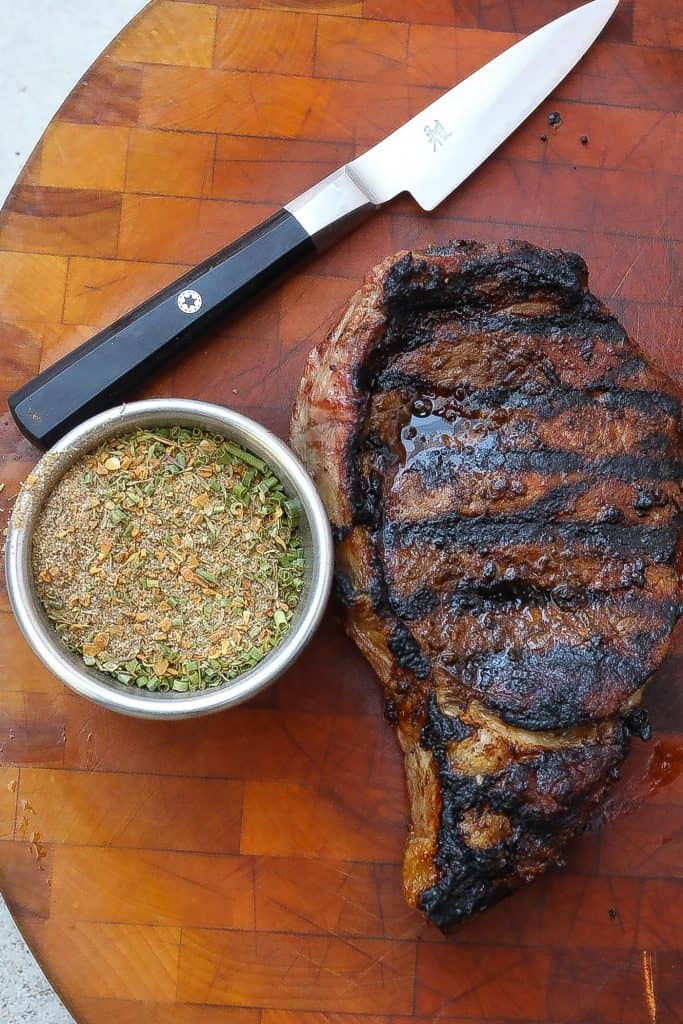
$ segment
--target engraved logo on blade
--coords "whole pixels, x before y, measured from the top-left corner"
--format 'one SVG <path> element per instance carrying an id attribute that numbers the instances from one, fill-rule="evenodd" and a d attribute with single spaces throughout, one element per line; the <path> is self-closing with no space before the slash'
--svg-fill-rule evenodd
<path id="1" fill-rule="evenodd" d="M 199 292 L 193 289 L 186 289 L 178 295 L 177 302 L 179 309 L 184 313 L 189 315 L 198 312 L 202 305 L 202 297 Z"/>
<path id="2" fill-rule="evenodd" d="M 425 125 L 423 129 L 428 141 L 433 145 L 433 151 L 436 152 L 438 147 L 443 145 L 452 135 L 438 119 L 431 124 Z"/>

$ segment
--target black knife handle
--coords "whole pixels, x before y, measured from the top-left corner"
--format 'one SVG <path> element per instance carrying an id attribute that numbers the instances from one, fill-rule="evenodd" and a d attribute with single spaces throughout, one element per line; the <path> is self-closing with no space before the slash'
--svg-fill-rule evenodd
<path id="1" fill-rule="evenodd" d="M 49 446 L 76 424 L 99 411 L 125 399 L 148 374 L 181 349 L 214 319 L 228 312 L 273 281 L 316 248 L 311 237 L 292 213 L 282 209 L 257 227 L 186 274 L 28 382 L 10 396 L 9 407 L 18 427 L 32 442 L 41 447 Z"/>

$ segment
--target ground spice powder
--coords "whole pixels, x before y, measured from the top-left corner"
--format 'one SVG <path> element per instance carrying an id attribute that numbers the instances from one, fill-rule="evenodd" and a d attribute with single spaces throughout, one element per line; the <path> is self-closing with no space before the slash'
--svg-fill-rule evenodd
<path id="1" fill-rule="evenodd" d="M 257 664 L 288 630 L 303 586 L 304 558 L 298 527 L 298 503 L 286 497 L 281 484 L 263 461 L 224 437 L 181 426 L 133 432 L 108 441 L 73 466 L 49 495 L 35 532 L 32 556 L 34 577 L 40 599 L 63 642 L 89 665 L 95 666 L 124 684 L 147 690 L 191 691 L 216 686 Z"/>

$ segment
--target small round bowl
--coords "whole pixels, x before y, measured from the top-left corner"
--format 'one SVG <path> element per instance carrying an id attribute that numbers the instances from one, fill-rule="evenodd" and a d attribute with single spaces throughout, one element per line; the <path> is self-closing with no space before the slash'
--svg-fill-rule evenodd
<path id="1" fill-rule="evenodd" d="M 322 502 L 309 476 L 291 450 L 267 429 L 247 417 L 217 405 L 185 399 L 154 399 L 118 406 L 92 418 L 72 430 L 43 456 L 19 494 L 11 516 L 6 545 L 6 571 L 8 592 L 14 614 L 28 643 L 47 668 L 77 693 L 108 709 L 136 717 L 167 720 L 201 716 L 238 704 L 264 689 L 286 670 L 303 650 L 320 622 L 329 595 L 333 569 L 333 548 L 330 528 Z M 301 507 L 300 529 L 306 561 L 304 587 L 288 633 L 254 668 L 217 687 L 191 693 L 139 692 L 88 666 L 62 643 L 48 618 L 35 590 L 31 565 L 33 532 L 46 498 L 65 472 L 83 455 L 111 437 L 143 427 L 176 425 L 196 427 L 224 435 L 264 460 L 280 480 L 288 496 L 299 500 Z"/>

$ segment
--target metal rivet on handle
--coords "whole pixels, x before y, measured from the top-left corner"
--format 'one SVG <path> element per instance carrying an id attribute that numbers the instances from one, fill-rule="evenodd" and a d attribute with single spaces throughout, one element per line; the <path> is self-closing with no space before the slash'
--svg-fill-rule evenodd
<path id="1" fill-rule="evenodd" d="M 178 294 L 177 302 L 179 309 L 184 313 L 190 315 L 198 312 L 202 305 L 202 297 L 200 293 L 193 289 L 187 289 Z"/>

